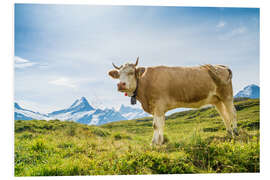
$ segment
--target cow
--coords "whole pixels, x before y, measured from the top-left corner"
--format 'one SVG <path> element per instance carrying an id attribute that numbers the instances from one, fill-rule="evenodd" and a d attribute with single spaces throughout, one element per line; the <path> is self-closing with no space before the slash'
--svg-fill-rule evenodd
<path id="1" fill-rule="evenodd" d="M 117 66 L 113 63 L 112 64 L 115 69 L 109 71 L 108 73 L 112 78 L 120 80 L 117 86 L 119 92 L 126 93 L 129 97 L 136 98 L 141 103 L 142 107 L 145 111 L 153 116 L 153 126 L 154 132 L 153 134 L 152 145 L 163 145 L 164 139 L 165 113 L 170 110 L 181 107 L 190 108 L 199 108 L 206 105 L 214 105 L 221 116 L 225 125 L 227 131 L 230 136 L 238 135 L 236 111 L 233 102 L 232 75 L 232 71 L 227 66 L 221 65 L 212 65 L 208 64 L 192 67 L 183 67 L 179 66 L 175 67 L 162 66 L 146 67 L 137 67 L 139 58 L 138 56 L 135 64 L 127 63 L 125 65 Z"/>

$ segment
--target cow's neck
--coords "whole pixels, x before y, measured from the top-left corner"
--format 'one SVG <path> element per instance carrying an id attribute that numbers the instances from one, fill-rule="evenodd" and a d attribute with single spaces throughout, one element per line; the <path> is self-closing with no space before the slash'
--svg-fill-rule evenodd
<path id="1" fill-rule="evenodd" d="M 132 96 L 131 97 L 131 104 L 134 105 L 136 104 L 136 100 L 138 91 L 139 80 L 136 78 L 136 87 L 135 91 L 134 91 Z"/>
<path id="2" fill-rule="evenodd" d="M 147 97 L 145 95 L 145 86 L 146 88 L 145 84 L 146 86 L 145 82 L 146 83 L 144 78 L 140 78 L 140 80 L 136 83 L 138 83 L 137 86 L 137 90 L 136 99 L 141 103 L 142 107 L 144 110 L 145 111 L 151 114 L 151 111 L 147 102 Z"/>

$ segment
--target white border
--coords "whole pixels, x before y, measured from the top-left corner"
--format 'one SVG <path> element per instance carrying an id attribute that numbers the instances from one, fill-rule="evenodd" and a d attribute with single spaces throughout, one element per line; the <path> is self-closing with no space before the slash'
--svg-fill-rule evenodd
<path id="1" fill-rule="evenodd" d="M 1 44 L 0 49 L 1 59 L 0 72 L 1 84 L 2 84 L 0 96 L 1 101 L 0 105 L 1 115 L 1 152 L 1 178 L 6 179 L 18 179 L 13 176 L 14 167 L 13 162 L 14 153 L 13 148 L 14 141 L 13 134 L 13 84 L 14 73 L 13 66 L 13 56 L 14 52 L 13 41 L 14 3 L 54 4 L 80 4 L 103 5 L 135 5 L 168 6 L 178 6 L 223 7 L 253 7 L 260 8 L 261 25 L 260 64 L 261 108 L 261 161 L 260 165 L 261 173 L 228 174 L 211 174 L 181 175 L 169 175 L 165 176 L 157 175 L 152 175 L 153 178 L 171 178 L 196 179 L 200 178 L 209 180 L 216 179 L 240 178 L 247 179 L 264 178 L 268 175 L 269 163 L 269 132 L 270 125 L 267 111 L 270 106 L 269 96 L 270 88 L 269 89 L 270 83 L 268 82 L 269 64 L 269 35 L 270 30 L 269 25 L 270 10 L 266 0 L 254 1 L 256 0 L 173 0 L 90 0 L 22 0 L 10 0 L 6 1 L 1 1 L 0 10 L 0 17 L 1 27 L 0 40 Z M 42 179 L 86 179 L 93 178 L 98 179 L 102 178 L 119 179 L 128 179 L 149 178 L 149 176 L 94 176 L 74 177 L 42 177 Z M 21 179 L 41 179 L 37 177 L 26 177 Z"/>
<path id="2" fill-rule="evenodd" d="M 211 0 L 178 0 L 12 0 L 16 3 L 25 3 L 46 4 L 82 4 L 103 5 L 141 5 L 162 6 L 195 6 L 214 7 L 260 7 L 263 2 L 262 0 L 261 1 L 247 0 Z"/>

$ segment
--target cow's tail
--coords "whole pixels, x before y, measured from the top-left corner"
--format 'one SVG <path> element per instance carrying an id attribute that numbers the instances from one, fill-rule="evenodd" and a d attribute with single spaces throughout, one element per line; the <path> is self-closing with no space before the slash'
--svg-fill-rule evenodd
<path id="1" fill-rule="evenodd" d="M 227 70 L 229 74 L 228 75 L 227 77 L 223 77 L 220 73 L 218 69 L 219 69 L 221 68 L 217 68 L 209 64 L 204 65 L 202 66 L 207 69 L 210 76 L 217 85 L 226 85 L 231 82 L 232 77 L 232 73 L 231 69 L 230 69 L 226 66 L 222 65 L 218 65 L 217 67 L 219 66 Z"/>

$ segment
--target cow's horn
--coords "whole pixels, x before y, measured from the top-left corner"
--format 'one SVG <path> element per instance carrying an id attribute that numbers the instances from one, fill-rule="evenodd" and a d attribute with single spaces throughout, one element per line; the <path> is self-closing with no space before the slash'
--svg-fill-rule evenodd
<path id="1" fill-rule="evenodd" d="M 138 56 L 135 64 L 136 67 L 138 64 L 138 62 L 139 58 Z"/>
<path id="2" fill-rule="evenodd" d="M 113 62 L 112 64 L 114 67 L 114 68 L 119 70 L 121 67 L 120 65 L 120 67 L 116 66 Z"/>

